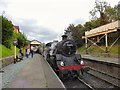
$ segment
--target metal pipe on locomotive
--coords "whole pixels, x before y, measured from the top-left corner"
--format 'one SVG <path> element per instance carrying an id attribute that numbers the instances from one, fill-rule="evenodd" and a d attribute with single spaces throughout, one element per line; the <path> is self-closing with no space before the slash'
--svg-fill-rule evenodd
<path id="1" fill-rule="evenodd" d="M 58 75 L 60 79 L 64 80 L 65 79 L 69 78 L 73 77 L 71 78 L 80 77 L 82 74 L 83 76 L 83 73 L 89 70 L 89 67 L 85 65 L 81 57 L 81 55 L 76 53 L 76 45 L 74 41 L 70 39 L 67 39 L 67 35 L 63 35 L 62 37 L 62 41 L 59 42 L 55 41 L 52 42 L 47 44 L 46 45 L 47 48 L 46 53 L 45 55 L 46 59 L 54 70 Z"/>

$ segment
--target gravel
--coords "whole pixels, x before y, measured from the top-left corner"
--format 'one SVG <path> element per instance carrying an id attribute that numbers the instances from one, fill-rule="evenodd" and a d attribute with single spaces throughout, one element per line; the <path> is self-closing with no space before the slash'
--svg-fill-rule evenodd
<path id="1" fill-rule="evenodd" d="M 5 72 L 2 73 L 2 78 L 0 78 L 0 81 L 2 81 L 2 87 L 0 87 L 0 88 L 5 88 L 8 83 L 11 82 L 16 77 L 19 71 L 20 72 L 21 69 L 23 69 L 25 65 L 27 65 L 31 61 L 31 58 L 24 58 L 24 60 L 16 63 L 16 64 L 11 64 L 1 69 Z M 1 80 L 2 79 L 2 80 Z"/>

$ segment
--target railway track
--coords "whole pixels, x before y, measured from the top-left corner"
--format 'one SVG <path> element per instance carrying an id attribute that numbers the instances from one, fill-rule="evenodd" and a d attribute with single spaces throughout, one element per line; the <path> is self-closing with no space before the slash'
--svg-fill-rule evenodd
<path id="1" fill-rule="evenodd" d="M 71 78 L 67 80 L 62 81 L 66 89 L 69 90 L 73 88 L 82 89 L 95 90 L 99 88 L 103 89 L 101 88 L 105 89 L 108 88 L 112 89 L 110 88 L 119 88 L 113 84 L 112 84 L 108 82 L 107 82 L 101 78 L 96 76 L 89 72 L 88 73 L 84 73 L 84 75 L 79 78 L 79 77 L 74 79 L 72 78 Z M 94 73 L 95 75 L 95 72 Z"/>
<path id="2" fill-rule="evenodd" d="M 112 84 L 103 80 L 102 79 L 92 75 L 88 73 L 85 73 L 84 76 L 83 75 L 80 79 L 79 77 L 75 79 L 70 79 L 63 82 L 63 83 L 65 86 L 67 90 L 71 89 L 72 88 L 86 89 L 91 90 L 96 90 L 100 88 L 103 89 L 118 89 L 119 87 Z"/>
<path id="3" fill-rule="evenodd" d="M 94 90 L 96 89 L 90 85 L 80 78 L 78 76 L 78 80 L 79 80 L 86 85 L 89 89 Z"/>
<path id="4" fill-rule="evenodd" d="M 82 89 L 94 90 L 96 89 L 93 89 L 90 85 L 86 83 L 82 80 L 79 78 L 74 78 L 76 79 L 71 78 L 71 79 L 64 81 L 63 82 L 63 83 L 65 86 L 67 90 L 69 90 L 73 88 Z"/>
<path id="5" fill-rule="evenodd" d="M 90 68 L 90 70 L 103 74 L 116 79 L 120 80 L 120 77 L 113 76 L 104 72 L 102 72 L 92 68 Z"/>
<path id="6" fill-rule="evenodd" d="M 86 82 L 79 78 L 71 78 L 63 81 L 61 82 L 63 83 L 66 89 L 66 90 L 69 90 L 73 88 L 77 88 L 78 89 L 96 90 L 93 87 L 88 84 Z M 56 75 L 57 75 L 57 72 Z M 49 63 L 48 63 L 49 64 Z M 52 69 L 53 69 L 53 68 Z M 54 71 L 54 70 L 53 70 Z M 58 76 L 59 77 L 59 76 Z"/>
<path id="7" fill-rule="evenodd" d="M 120 85 L 120 78 L 118 77 L 113 76 L 100 71 L 96 70 L 92 68 L 91 67 L 89 72 L 86 73 L 89 74 L 97 78 L 102 80 L 103 81 L 112 85 L 115 87 L 120 88 L 119 83 Z"/>
<path id="8" fill-rule="evenodd" d="M 114 89 L 115 88 L 119 88 L 119 87 L 115 85 L 110 83 L 111 82 L 106 81 L 101 78 L 89 73 L 85 73 L 85 74 L 86 75 L 82 76 L 82 80 L 91 86 L 95 89 L 100 88 L 109 88 L 112 89 L 110 88 Z"/>

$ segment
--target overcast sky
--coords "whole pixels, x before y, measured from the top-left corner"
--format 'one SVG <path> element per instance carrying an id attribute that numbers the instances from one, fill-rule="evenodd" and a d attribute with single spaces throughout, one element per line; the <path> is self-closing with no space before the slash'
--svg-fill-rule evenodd
<path id="1" fill-rule="evenodd" d="M 2 12 L 5 11 L 5 12 L 4 16 L 6 17 L 14 23 L 12 24 L 19 26 L 21 31 L 27 36 L 29 40 L 31 40 L 35 39 L 45 43 L 50 41 L 57 40 L 61 40 L 61 35 L 64 34 L 64 29 L 68 27 L 69 24 L 84 24 L 85 22 L 90 20 L 90 16 L 89 11 L 91 11 L 93 8 L 95 4 L 95 0 L 0 0 L 0 13 L 2 16 Z M 103 1 L 107 1 L 111 6 L 118 5 L 116 4 L 120 1 L 118 0 L 105 0 Z"/>

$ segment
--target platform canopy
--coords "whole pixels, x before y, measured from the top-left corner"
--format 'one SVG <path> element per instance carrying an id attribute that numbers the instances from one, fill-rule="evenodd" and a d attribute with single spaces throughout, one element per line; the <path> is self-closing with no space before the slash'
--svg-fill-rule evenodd
<path id="1" fill-rule="evenodd" d="M 36 45 L 40 45 L 42 43 L 37 40 L 32 40 L 30 44 L 32 45 L 32 44 Z"/>
<path id="2" fill-rule="evenodd" d="M 85 34 L 86 35 L 81 38 L 87 38 L 100 35 L 107 33 L 116 32 L 120 27 L 120 20 L 113 22 L 99 27 L 91 30 L 90 31 L 86 31 Z"/>
<path id="3" fill-rule="evenodd" d="M 81 37 L 86 40 L 85 41 L 86 52 L 87 54 L 87 50 L 93 45 L 98 47 L 106 52 L 106 53 L 110 51 L 110 49 L 114 46 L 112 45 L 116 45 L 114 44 L 119 40 L 120 36 L 119 33 L 120 33 L 120 20 L 117 20 L 117 21 L 110 23 L 107 24 L 93 29 L 89 31 L 87 31 L 85 32 L 85 36 L 83 36 Z M 116 37 L 114 41 L 113 41 L 111 45 L 109 44 L 108 39 L 109 39 L 108 36 L 111 32 L 112 34 L 114 32 L 119 34 L 117 36 L 116 34 Z M 100 43 L 100 42 L 104 37 L 105 41 L 105 49 L 101 47 L 98 43 Z M 91 44 L 89 47 L 88 44 L 89 44 L 91 43 Z M 90 43 L 88 43 L 89 40 Z"/>

